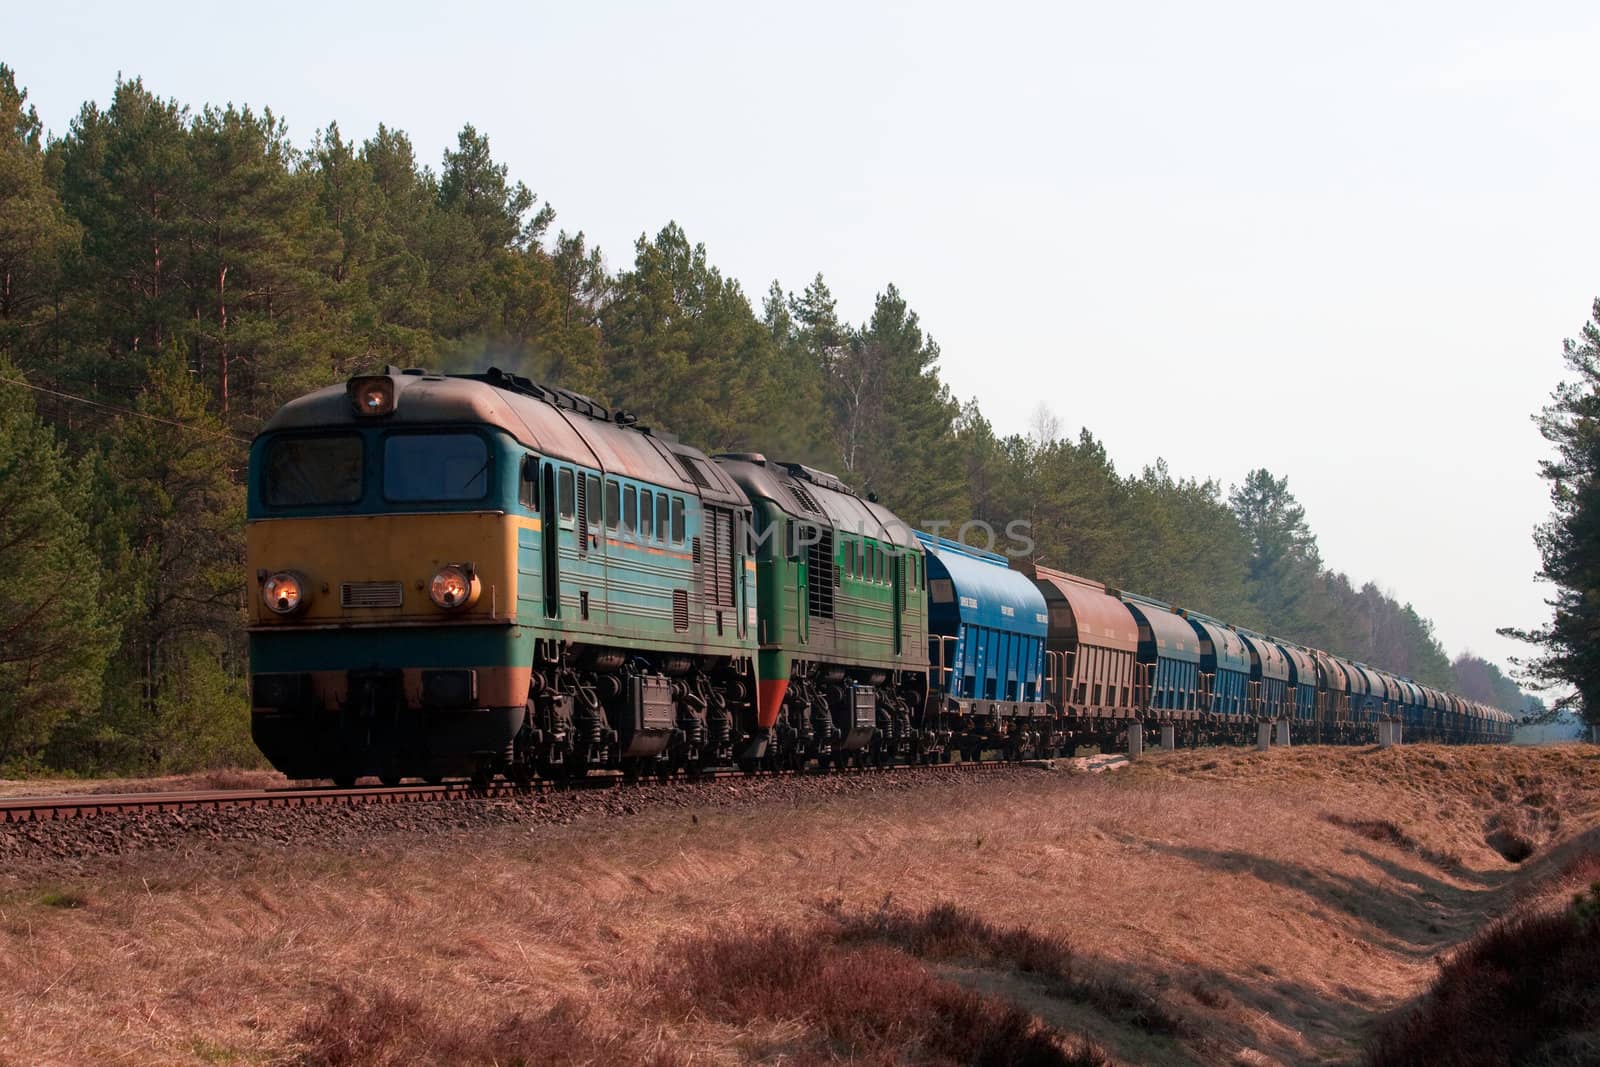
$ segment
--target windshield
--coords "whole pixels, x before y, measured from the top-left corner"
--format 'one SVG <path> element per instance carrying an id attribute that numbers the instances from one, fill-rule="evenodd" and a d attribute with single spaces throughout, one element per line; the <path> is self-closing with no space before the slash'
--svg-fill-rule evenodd
<path id="1" fill-rule="evenodd" d="M 392 433 L 384 439 L 384 497 L 389 501 L 404 502 L 478 500 L 487 492 L 490 456 L 487 442 L 475 433 Z"/>
<path id="2" fill-rule="evenodd" d="M 272 441 L 267 449 L 263 487 L 264 500 L 269 506 L 284 507 L 355 503 L 362 497 L 363 444 L 360 437 L 353 434 L 285 437 Z"/>

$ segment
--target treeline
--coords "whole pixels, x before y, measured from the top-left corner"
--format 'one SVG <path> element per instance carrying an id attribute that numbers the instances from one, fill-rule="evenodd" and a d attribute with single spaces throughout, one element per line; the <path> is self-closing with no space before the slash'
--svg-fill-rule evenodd
<path id="1" fill-rule="evenodd" d="M 248 439 L 285 398 L 387 363 L 457 370 L 495 365 L 595 396 L 711 450 L 754 448 L 832 469 L 913 521 L 1029 521 L 1037 559 L 1451 687 L 1454 672 L 1424 617 L 1377 589 L 1328 570 L 1285 481 L 1261 469 L 1227 494 L 1218 482 L 1174 478 L 1163 464 L 1123 475 L 1088 431 L 1067 439 L 1045 413 L 1031 434 L 999 437 L 974 404 L 959 405 L 938 375 L 939 349 L 901 292 L 887 284 L 862 323 L 844 318 L 821 275 L 795 292 L 776 283 L 755 302 L 675 223 L 636 241 L 631 263 L 616 269 L 491 156 L 488 138 L 467 125 L 435 169 L 419 160 L 405 133 L 385 127 L 357 144 L 332 124 L 299 148 L 274 112 L 233 106 L 192 109 L 120 80 L 107 107 L 86 103 L 63 136 L 48 140 L 9 68 L 0 69 L 0 765 L 100 772 L 158 770 L 249 759 L 243 639 L 242 482 Z"/>

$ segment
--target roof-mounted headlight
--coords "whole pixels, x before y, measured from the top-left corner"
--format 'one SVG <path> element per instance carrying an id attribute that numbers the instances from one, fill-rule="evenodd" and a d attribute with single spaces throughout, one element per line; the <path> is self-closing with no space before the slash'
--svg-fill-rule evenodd
<path id="1" fill-rule="evenodd" d="M 262 598 L 266 607 L 274 613 L 285 616 L 291 615 L 301 610 L 309 603 L 310 597 L 309 587 L 303 575 L 292 571 L 280 571 L 262 580 Z"/>
<path id="2" fill-rule="evenodd" d="M 438 607 L 448 610 L 458 610 L 469 606 L 477 600 L 481 586 L 471 564 L 445 564 L 435 572 L 428 586 L 429 596 Z"/>
<path id="3" fill-rule="evenodd" d="M 395 387 L 392 377 L 379 375 L 351 378 L 347 386 L 347 393 L 357 415 L 365 417 L 385 416 L 392 413 L 395 408 Z"/>

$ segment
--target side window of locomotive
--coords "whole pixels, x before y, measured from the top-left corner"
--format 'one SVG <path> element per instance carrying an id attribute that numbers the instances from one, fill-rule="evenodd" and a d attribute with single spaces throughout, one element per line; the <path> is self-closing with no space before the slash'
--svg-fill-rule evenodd
<path id="1" fill-rule="evenodd" d="M 620 517 L 620 487 L 616 481 L 608 479 L 606 483 L 605 510 L 605 524 L 607 529 L 614 530 L 618 528 Z"/>
<path id="2" fill-rule="evenodd" d="M 642 491 L 639 495 L 639 522 L 638 526 L 642 539 L 654 539 L 654 510 L 653 506 L 654 496 L 650 491 Z"/>
<path id="3" fill-rule="evenodd" d="M 656 496 L 656 540 L 665 543 L 669 538 L 669 499 L 667 495 L 659 492 Z"/>
<path id="4" fill-rule="evenodd" d="M 571 520 L 575 513 L 575 481 L 573 471 L 563 467 L 559 472 L 558 487 L 558 511 L 561 519 Z"/>
<path id="5" fill-rule="evenodd" d="M 632 535 L 638 528 L 638 510 L 637 489 L 631 485 L 624 488 L 623 499 L 622 526 L 624 533 Z"/>
<path id="6" fill-rule="evenodd" d="M 385 499 L 395 502 L 440 502 L 477 500 L 485 497 L 489 482 L 490 453 L 486 440 L 475 433 L 391 433 L 385 438 L 383 488 Z"/>
<path id="7" fill-rule="evenodd" d="M 671 527 L 672 539 L 674 543 L 683 544 L 686 538 L 686 530 L 683 498 L 673 497 L 671 501 Z"/>
<path id="8" fill-rule="evenodd" d="M 600 508 L 601 494 L 601 479 L 595 475 L 588 475 L 586 480 L 587 522 L 589 530 L 598 530 L 601 524 Z"/>
<path id="9" fill-rule="evenodd" d="M 356 503 L 361 499 L 363 490 L 363 441 L 353 433 L 315 436 L 285 437 L 274 440 L 267 448 L 262 489 L 264 502 L 272 508 Z"/>
<path id="10" fill-rule="evenodd" d="M 519 489 L 519 503 L 527 509 L 537 510 L 539 506 L 539 488 L 540 464 L 537 457 L 530 455 L 524 457 L 521 466 Z"/>

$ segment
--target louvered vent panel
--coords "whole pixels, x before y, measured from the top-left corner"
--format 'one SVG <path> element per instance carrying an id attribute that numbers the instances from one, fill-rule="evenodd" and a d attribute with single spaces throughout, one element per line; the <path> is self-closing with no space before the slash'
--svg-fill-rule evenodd
<path id="1" fill-rule="evenodd" d="M 390 582 L 365 582 L 343 583 L 340 588 L 341 608 L 398 608 L 402 606 L 403 598 L 403 585 L 397 581 Z"/>
<path id="2" fill-rule="evenodd" d="M 835 579 L 834 548 L 834 531 L 830 528 L 821 528 L 818 541 L 807 546 L 809 592 L 808 601 L 808 611 L 813 617 L 834 618 L 834 583 Z"/>
<path id="3" fill-rule="evenodd" d="M 712 558 L 708 586 L 714 605 L 731 608 L 734 604 L 733 543 L 733 518 L 730 512 L 724 509 L 710 509 L 712 531 Z"/>
<path id="4" fill-rule="evenodd" d="M 688 594 L 686 590 L 678 589 L 673 591 L 673 629 L 678 632 L 686 632 L 689 628 Z"/>
<path id="5" fill-rule="evenodd" d="M 807 488 L 798 481 L 791 481 L 787 483 L 787 487 L 800 509 L 818 515 L 822 514 L 819 503 Z"/>
<path id="6" fill-rule="evenodd" d="M 587 479 L 580 473 L 576 480 L 577 496 L 577 530 L 578 554 L 581 558 L 588 555 L 588 506 Z"/>

